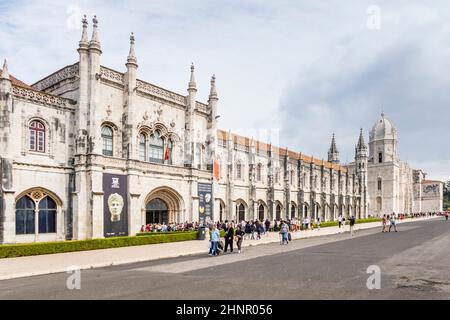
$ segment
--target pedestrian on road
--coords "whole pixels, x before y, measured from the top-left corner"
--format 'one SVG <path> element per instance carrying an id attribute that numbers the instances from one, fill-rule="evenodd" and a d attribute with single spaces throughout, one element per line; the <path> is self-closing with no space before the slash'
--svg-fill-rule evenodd
<path id="1" fill-rule="evenodd" d="M 449 213 L 447 212 L 445 212 L 445 218 L 447 222 L 448 220 Z"/>
<path id="2" fill-rule="evenodd" d="M 282 221 L 280 225 L 281 243 L 280 243 L 281 245 L 286 244 L 288 244 L 288 240 L 287 235 L 289 231 L 287 224 L 283 221 Z"/>
<path id="3" fill-rule="evenodd" d="M 266 218 L 265 225 L 266 229 L 265 229 L 267 233 L 270 231 L 270 221 L 267 219 Z"/>
<path id="4" fill-rule="evenodd" d="M 349 220 L 350 222 L 350 233 L 353 238 L 354 233 L 355 217 L 352 215 Z"/>
<path id="5" fill-rule="evenodd" d="M 212 227 L 211 240 L 211 244 L 210 255 L 215 256 L 217 255 L 219 239 L 220 239 L 220 233 L 216 226 L 214 226 Z"/>
<path id="6" fill-rule="evenodd" d="M 392 213 L 391 218 L 390 216 L 390 221 L 389 232 L 391 232 L 391 229 L 393 226 L 396 233 L 397 231 L 395 217 L 395 213 Z"/>
<path id="7" fill-rule="evenodd" d="M 387 226 L 387 219 L 385 213 L 382 218 L 382 231 L 383 233 L 386 232 Z"/>
<path id="8" fill-rule="evenodd" d="M 338 218 L 339 230 L 341 228 L 342 224 L 342 215 L 339 215 Z"/>
<path id="9" fill-rule="evenodd" d="M 238 249 L 238 253 L 241 253 L 241 249 L 244 236 L 245 233 L 244 232 L 241 227 L 242 226 L 238 226 L 236 232 L 236 242 Z"/>
<path id="10" fill-rule="evenodd" d="M 225 231 L 225 239 L 224 252 L 226 253 L 228 250 L 228 246 L 230 246 L 230 251 L 232 254 L 233 250 L 233 246 L 234 230 L 231 224 L 227 224 L 227 227 Z"/>
<path id="11" fill-rule="evenodd" d="M 317 227 L 320 232 L 320 230 L 321 219 L 319 216 L 317 219 Z"/>

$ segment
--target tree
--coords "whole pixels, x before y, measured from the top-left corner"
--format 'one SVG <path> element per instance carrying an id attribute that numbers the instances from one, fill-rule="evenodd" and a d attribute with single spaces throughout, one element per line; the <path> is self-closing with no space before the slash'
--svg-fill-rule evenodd
<path id="1" fill-rule="evenodd" d="M 450 180 L 445 182 L 444 181 L 443 196 L 443 209 L 446 210 L 450 208 Z"/>

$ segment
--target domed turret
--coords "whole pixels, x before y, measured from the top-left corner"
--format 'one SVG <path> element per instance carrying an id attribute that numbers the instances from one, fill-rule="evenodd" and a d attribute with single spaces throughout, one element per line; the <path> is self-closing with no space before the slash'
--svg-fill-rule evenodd
<path id="1" fill-rule="evenodd" d="M 369 150 L 369 158 L 371 162 L 375 164 L 396 161 L 397 157 L 397 130 L 394 126 L 390 120 L 385 117 L 384 113 L 382 113 L 380 118 L 374 125 L 370 133 Z"/>
<path id="2" fill-rule="evenodd" d="M 384 113 L 382 113 L 380 118 L 374 125 L 370 133 L 370 141 L 376 140 L 393 139 L 397 139 L 397 131 L 396 129 L 390 120 L 385 117 Z"/>

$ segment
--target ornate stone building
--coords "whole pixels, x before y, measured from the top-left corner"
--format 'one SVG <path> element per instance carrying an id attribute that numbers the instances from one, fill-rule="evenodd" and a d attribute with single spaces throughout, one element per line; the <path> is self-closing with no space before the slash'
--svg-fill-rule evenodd
<path id="1" fill-rule="evenodd" d="M 377 216 L 387 213 L 406 213 L 430 211 L 434 212 L 438 212 L 442 211 L 443 198 L 443 183 L 439 181 L 431 181 L 425 179 L 426 175 L 420 170 L 414 170 L 406 163 L 401 161 L 398 155 L 397 148 L 398 141 L 397 130 L 389 119 L 388 120 L 383 113 L 380 118 L 374 125 L 370 133 L 369 150 L 368 175 L 368 183 L 369 201 L 370 205 L 369 214 Z"/>
<path id="2" fill-rule="evenodd" d="M 217 129 L 218 99 L 215 76 L 211 80 L 209 100 L 205 103 L 197 101 L 197 85 L 192 65 L 186 95 L 179 94 L 144 81 L 137 78 L 138 63 L 135 53 L 135 39 L 132 33 L 124 72 L 116 71 L 101 65 L 102 51 L 98 33 L 98 21 L 94 17 L 92 35 L 88 40 L 88 22 L 83 18 L 83 29 L 78 48 L 79 61 L 61 69 L 30 86 L 10 76 L 6 61 L 1 71 L 0 90 L 0 243 L 13 243 L 97 238 L 136 234 L 144 224 L 154 222 L 175 222 L 211 220 L 274 219 L 297 217 L 321 217 L 323 221 L 336 219 L 339 214 L 366 217 L 373 208 L 373 182 L 370 177 L 379 173 L 386 179 L 373 160 L 376 141 L 371 139 L 370 154 L 361 131 L 355 151 L 355 161 L 349 165 L 341 165 L 334 135 L 326 161 Z M 383 161 L 392 157 L 393 150 L 385 149 Z M 382 209 L 390 211 L 391 207 L 385 199 Z M 408 203 L 403 198 L 394 203 Z"/>

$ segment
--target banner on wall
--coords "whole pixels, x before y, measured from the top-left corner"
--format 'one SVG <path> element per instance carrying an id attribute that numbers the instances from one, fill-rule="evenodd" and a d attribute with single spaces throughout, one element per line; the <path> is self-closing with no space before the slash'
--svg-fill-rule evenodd
<path id="1" fill-rule="evenodd" d="M 213 204 L 212 183 L 198 183 L 198 187 L 199 209 L 199 224 L 204 225 L 208 223 L 212 219 L 213 215 Z"/>
<path id="2" fill-rule="evenodd" d="M 103 176 L 104 204 L 104 236 L 109 237 L 128 236 L 128 229 L 127 192 L 128 194 L 127 185 L 127 177 L 124 175 L 108 174 L 104 173 Z"/>

